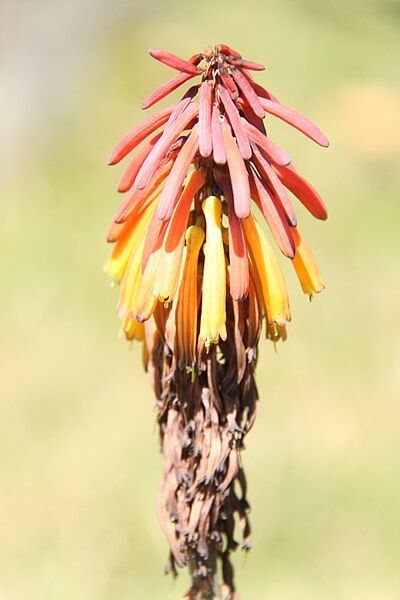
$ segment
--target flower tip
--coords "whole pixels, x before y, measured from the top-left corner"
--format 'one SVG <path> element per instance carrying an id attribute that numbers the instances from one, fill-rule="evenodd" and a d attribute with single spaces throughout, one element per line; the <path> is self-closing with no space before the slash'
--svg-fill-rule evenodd
<path id="1" fill-rule="evenodd" d="M 143 323 L 146 319 L 140 313 L 136 312 L 134 316 L 134 318 L 139 324 Z"/>
<path id="2" fill-rule="evenodd" d="M 238 218 L 241 219 L 247 219 L 249 216 L 251 211 L 251 207 L 250 203 L 240 203 L 240 205 L 239 206 L 235 206 L 235 212 Z"/>
<path id="3" fill-rule="evenodd" d="M 322 134 L 321 140 L 320 143 L 321 146 L 327 148 L 330 146 L 330 143 L 328 139 Z"/>
<path id="4" fill-rule="evenodd" d="M 169 207 L 159 203 L 156 209 L 156 214 L 157 218 L 161 221 L 168 221 L 170 217 L 168 213 L 168 209 Z"/>

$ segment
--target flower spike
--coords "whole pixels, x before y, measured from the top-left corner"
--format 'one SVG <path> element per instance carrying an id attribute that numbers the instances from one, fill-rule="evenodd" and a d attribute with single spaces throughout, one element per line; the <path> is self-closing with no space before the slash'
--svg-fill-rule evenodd
<path id="1" fill-rule="evenodd" d="M 329 142 L 321 130 L 308 119 L 278 101 L 274 94 L 254 80 L 253 74 L 264 70 L 264 66 L 248 59 L 227 44 L 215 44 L 186 60 L 165 51 L 149 50 L 152 57 L 178 72 L 144 99 L 142 109 L 150 108 L 186 83 L 188 88 L 176 103 L 159 110 L 128 132 L 116 145 L 108 158 L 111 165 L 128 158 L 117 187 L 123 198 L 107 231 L 107 241 L 114 244 L 104 267 L 113 284 L 120 284 L 117 311 L 121 322 L 120 335 L 143 344 L 143 363 L 151 378 L 157 401 L 157 414 L 164 465 L 163 477 L 157 500 L 157 513 L 170 550 L 167 570 L 173 572 L 189 564 L 193 579 L 187 598 L 218 597 L 235 600 L 237 596 L 231 558 L 239 534 L 243 549 L 251 548 L 247 486 L 241 459 L 245 436 L 255 421 L 259 401 L 255 378 L 259 342 L 263 325 L 267 340 L 284 342 L 291 317 L 288 293 L 279 260 L 290 260 L 304 293 L 311 297 L 325 287 L 311 250 L 298 229 L 291 193 L 319 220 L 327 219 L 327 208 L 317 191 L 295 170 L 289 154 L 270 139 L 268 129 L 271 115 L 283 120 L 325 148 Z M 215 583 L 220 573 L 223 582 Z"/>

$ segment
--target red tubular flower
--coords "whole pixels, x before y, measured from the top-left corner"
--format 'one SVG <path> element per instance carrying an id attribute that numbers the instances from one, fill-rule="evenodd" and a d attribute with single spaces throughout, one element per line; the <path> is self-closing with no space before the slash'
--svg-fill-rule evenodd
<path id="1" fill-rule="evenodd" d="M 116 164 L 136 149 L 119 179 L 118 190 L 125 195 L 107 232 L 107 240 L 115 244 L 104 269 L 120 287 L 118 313 L 122 321 L 121 333 L 128 339 L 144 341 L 144 363 L 151 376 L 157 400 L 159 429 L 164 462 L 164 475 L 158 498 L 158 515 L 170 547 L 169 570 L 189 564 L 193 582 L 187 598 L 204 598 L 214 594 L 232 600 L 237 598 L 229 554 L 238 546 L 233 536 L 239 528 L 245 550 L 251 546 L 245 476 L 240 458 L 244 437 L 254 422 L 258 400 L 255 371 L 258 344 L 263 321 L 269 340 L 286 340 L 286 324 L 291 321 L 288 293 L 276 254 L 257 218 L 261 215 L 281 253 L 290 259 L 305 294 L 311 296 L 325 287 L 309 246 L 299 232 L 290 192 L 318 219 L 327 219 L 327 210 L 319 194 L 293 167 L 289 154 L 267 137 L 266 128 L 271 116 L 279 118 L 325 148 L 329 143 L 319 128 L 302 115 L 280 103 L 274 95 L 255 81 L 251 73 L 265 69 L 223 43 L 185 60 L 166 52 L 150 49 L 150 55 L 179 73 L 152 93 L 142 102 L 142 108 L 149 108 L 188 81 L 193 84 L 177 103 L 160 110 L 126 134 L 110 153 L 109 164 Z M 222 567 L 223 583 L 216 582 L 218 560 Z"/>

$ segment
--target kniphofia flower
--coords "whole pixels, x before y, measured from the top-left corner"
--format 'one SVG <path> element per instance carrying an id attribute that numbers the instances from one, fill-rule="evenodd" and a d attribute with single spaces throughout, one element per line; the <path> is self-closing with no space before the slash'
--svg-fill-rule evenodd
<path id="1" fill-rule="evenodd" d="M 236 598 L 230 554 L 239 545 L 235 540 L 237 525 L 244 549 L 251 547 L 245 477 L 240 459 L 243 439 L 253 424 L 259 399 L 254 377 L 259 339 L 263 322 L 270 340 L 286 339 L 286 327 L 291 318 L 288 293 L 280 265 L 279 253 L 291 261 L 304 293 L 311 297 L 325 287 L 310 249 L 298 229 L 293 199 L 301 202 L 316 219 L 327 219 L 326 206 L 316 190 L 297 172 L 288 153 L 272 141 L 266 131 L 270 118 L 278 117 L 322 146 L 329 146 L 326 137 L 311 121 L 277 100 L 268 90 L 255 82 L 251 72 L 264 70 L 263 66 L 243 58 L 237 51 L 221 43 L 185 60 L 163 51 L 150 50 L 150 54 L 178 73 L 144 100 L 141 108 L 148 109 L 190 80 L 191 86 L 176 103 L 157 111 L 126 134 L 110 153 L 109 164 L 115 164 L 131 155 L 117 187 L 125 195 L 108 230 L 108 241 L 114 244 L 104 269 L 120 287 L 118 310 L 125 338 L 143 341 L 145 366 L 151 377 L 158 404 L 158 419 L 164 462 L 164 475 L 158 498 L 158 515 L 170 547 L 169 570 L 188 564 L 193 578 L 189 598 L 220 592 L 224 598 Z M 216 585 L 216 563 L 222 562 L 223 583 Z"/>

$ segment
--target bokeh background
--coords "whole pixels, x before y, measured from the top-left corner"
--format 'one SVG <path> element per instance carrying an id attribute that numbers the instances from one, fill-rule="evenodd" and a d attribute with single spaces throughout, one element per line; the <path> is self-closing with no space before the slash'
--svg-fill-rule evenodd
<path id="1" fill-rule="evenodd" d="M 226 42 L 269 68 L 258 76 L 281 100 L 313 118 L 331 138 L 331 148 L 324 151 L 281 122 L 268 118 L 274 138 L 290 151 L 301 171 L 317 186 L 329 205 L 330 219 L 319 224 L 298 205 L 299 220 L 315 252 L 327 284 L 325 292 L 309 304 L 290 270 L 286 269 L 294 319 L 286 342 L 275 351 L 271 344 L 263 344 L 257 373 L 262 403 L 243 458 L 248 473 L 255 547 L 247 557 L 239 553 L 235 561 L 241 597 L 246 600 L 395 600 L 400 598 L 400 400 L 399 167 L 400 152 L 399 46 L 400 6 L 398 0 L 278 0 L 167 1 L 145 0 L 2 0 L 0 7 L 1 231 L 0 402 L 0 600 L 111 600 L 178 599 L 188 584 L 183 574 L 176 583 L 162 574 L 167 548 L 155 515 L 155 496 L 161 470 L 152 393 L 141 367 L 139 347 L 130 348 L 117 337 L 116 297 L 101 269 L 108 250 L 103 235 L 118 201 L 115 187 L 120 168 L 106 168 L 106 157 L 114 142 L 140 118 L 140 100 L 171 74 L 145 54 L 149 46 L 187 56 L 213 42 Z"/>

